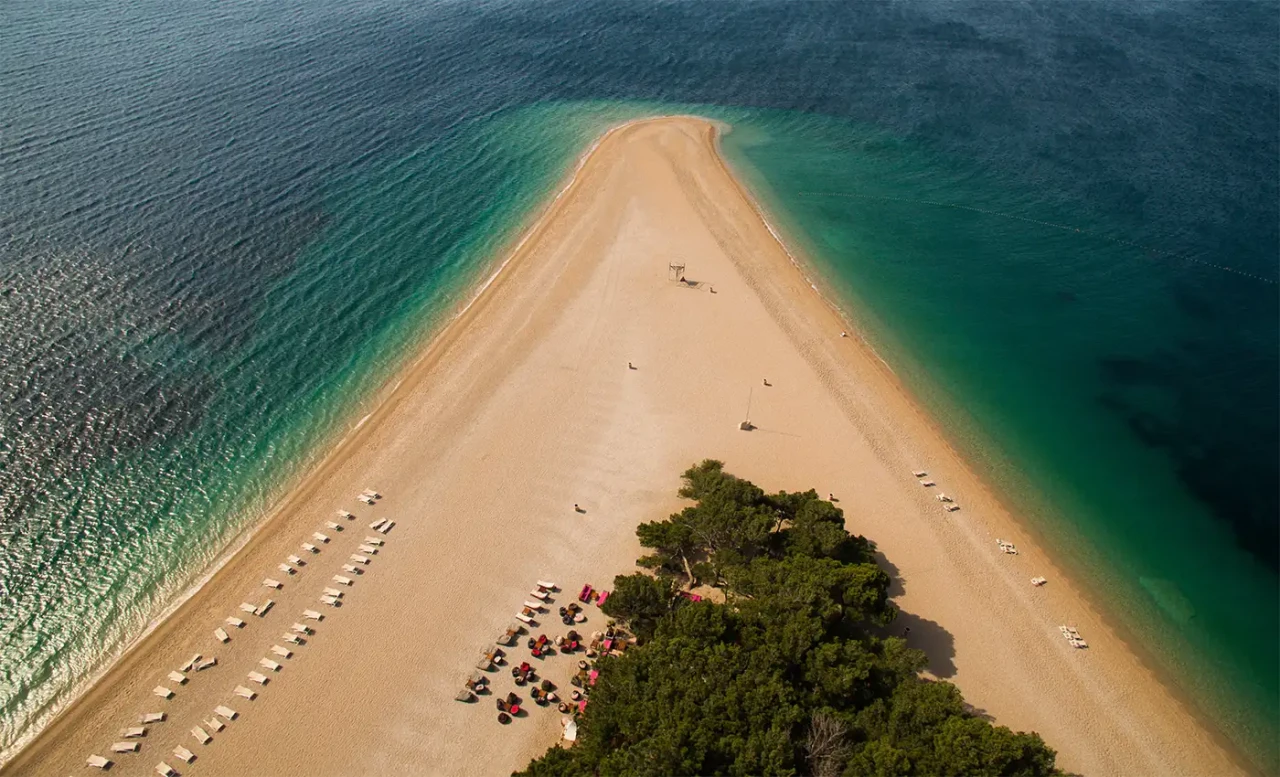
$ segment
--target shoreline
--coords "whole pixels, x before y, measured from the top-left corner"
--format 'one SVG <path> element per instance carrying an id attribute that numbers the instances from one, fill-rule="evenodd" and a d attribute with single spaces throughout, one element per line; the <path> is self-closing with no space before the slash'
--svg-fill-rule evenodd
<path id="1" fill-rule="evenodd" d="M 946 426 L 933 416 L 854 322 L 833 295 L 827 293 L 830 285 L 815 262 L 800 257 L 805 256 L 769 220 L 768 213 L 747 183 L 749 179 L 735 171 L 732 163 L 720 148 L 721 135 L 717 133 L 715 140 L 718 159 L 745 199 L 751 202 L 761 222 L 777 242 L 792 264 L 813 292 L 865 352 L 882 366 L 884 380 L 893 386 L 905 404 L 914 410 L 917 418 L 946 443 L 949 452 L 1004 510 L 1018 530 L 1032 538 L 1036 547 L 1045 554 L 1053 571 L 1053 580 L 1067 586 L 1096 613 L 1118 641 L 1136 656 L 1140 664 L 1214 740 L 1243 773 L 1263 775 L 1266 769 L 1258 763 L 1216 724 L 1210 710 L 1206 709 L 1165 670 L 1152 651 L 1147 649 L 1134 631 L 1126 626 L 1125 619 L 1107 607 L 1102 592 L 1082 580 L 1081 575 L 1069 576 L 1061 571 L 1070 567 L 1044 549 L 1050 546 L 1034 524 L 1016 519 L 1010 500 L 982 474 L 969 465 L 969 460 Z"/>
<path id="2" fill-rule="evenodd" d="M 532 260 L 542 241 L 556 229 L 569 229 L 561 223 L 575 204 L 568 201 L 589 176 L 588 164 L 609 139 L 628 129 L 639 135 L 647 128 L 669 126 L 694 126 L 707 123 L 684 117 L 660 117 L 631 121 L 616 125 L 599 137 L 578 159 L 565 184 L 557 188 L 555 196 L 530 216 L 529 225 L 517 232 L 519 239 L 500 255 L 504 257 L 498 267 L 476 286 L 457 312 L 445 319 L 438 329 L 423 332 L 416 345 L 407 347 L 405 353 L 416 353 L 372 395 L 370 402 L 358 405 L 352 412 L 352 417 L 373 406 L 353 427 L 347 427 L 337 443 L 310 468 L 298 473 L 297 481 L 282 483 L 283 497 L 246 531 L 243 543 L 237 548 L 234 543 L 197 585 L 190 588 L 187 598 L 176 603 L 166 618 L 156 620 L 153 628 L 131 643 L 84 693 L 74 698 L 0 770 L 17 770 L 62 729 L 78 723 L 77 715 L 92 716 L 91 705 L 116 689 L 111 686 L 135 669 L 146 665 L 183 624 L 184 616 L 197 616 L 207 600 L 221 598 L 235 583 L 235 573 L 253 564 L 256 557 L 264 553 L 269 542 L 278 539 L 285 529 L 299 527 L 306 518 L 298 515 L 306 503 L 311 502 L 335 475 L 349 464 L 358 446 L 388 432 L 383 426 L 408 398 L 427 392 L 423 386 L 437 364 L 465 350 L 462 342 L 475 336 L 469 329 L 482 326 L 486 314 L 500 306 L 504 293 L 519 294 L 511 288 L 521 271 L 532 273 L 538 270 L 516 260 Z M 941 438 L 945 442 L 943 472 L 956 471 L 958 480 L 986 493 L 961 496 L 968 502 L 971 495 L 979 504 L 979 513 L 987 501 L 997 505 L 986 522 L 1011 522 L 1009 537 L 1022 537 L 1028 533 L 999 505 L 998 496 L 972 472 L 942 432 L 941 426 L 918 406 L 891 368 L 844 318 L 839 308 L 827 298 L 770 222 L 756 200 L 719 151 L 718 136 L 713 127 L 705 129 L 721 172 L 736 188 L 737 194 L 749 205 L 750 215 L 735 213 L 741 220 L 753 217 L 770 234 L 790 261 L 789 275 L 798 276 L 807 289 L 800 295 L 793 294 L 796 279 L 769 267 L 763 259 L 752 266 L 746 257 L 734 257 L 748 288 L 756 294 L 785 333 L 795 339 L 806 331 L 794 327 L 806 326 L 809 332 L 831 329 L 811 314 L 819 306 L 827 320 L 837 322 L 858 339 L 862 358 L 880 375 L 869 374 L 861 363 L 850 367 L 849 374 L 892 386 L 895 396 L 888 397 L 889 404 L 899 412 L 892 420 L 894 424 L 921 425 L 926 429 L 919 439 Z M 855 395 L 866 388 L 855 380 L 850 394 L 843 385 L 833 389 L 832 384 L 848 375 L 819 375 L 820 381 L 838 398 L 836 403 L 863 433 L 870 435 L 872 451 L 884 449 L 884 442 L 875 436 L 893 432 L 877 414 L 883 412 L 884 395 L 866 398 Z M 1110 638 L 1116 638 L 1110 619 L 1086 597 L 1082 597 L 1074 585 L 1060 586 L 1066 579 L 1050 557 L 1042 563 L 1052 569 L 1054 585 L 1066 589 L 1062 595 L 1052 590 L 1051 599 L 1081 597 L 1094 621 L 1100 623 Z M 831 363 L 842 363 L 835 349 L 841 347 L 839 341 L 812 344 L 813 351 L 802 351 L 802 359 L 813 365 L 829 357 Z M 875 532 L 866 530 L 861 513 L 850 513 L 851 530 L 876 540 Z M 768 306 L 791 300 L 811 310 L 781 312 Z M 783 475 L 741 473 L 763 483 L 772 483 Z M 1022 556 L 1046 555 L 1033 546 Z M 1099 630 L 1090 625 L 1090 639 L 1099 641 Z M 887 553 L 890 562 L 902 562 L 897 553 Z M 913 464 L 934 469 L 935 463 L 920 461 Z M 733 460 L 727 461 L 730 471 L 739 471 Z M 1050 735 L 1045 736 L 1050 746 L 1057 746 Z M 974 517 L 967 512 L 961 515 L 968 521 Z M 1165 692 L 1172 690 L 1165 684 L 1159 684 Z M 531 316 L 543 310 L 531 308 Z M 786 483 L 787 487 L 810 483 Z M 734 233 L 729 242 L 742 237 Z M 716 232 L 715 239 L 719 242 L 723 236 Z M 674 473 L 666 473 L 674 484 Z M 1122 649 L 1132 650 L 1132 645 L 1124 645 Z M 965 695 L 974 701 L 968 688 Z M 982 686 L 979 679 L 969 681 Z M 1198 719 L 1202 731 L 1205 721 Z M 619 537 L 614 544 L 623 544 Z"/>

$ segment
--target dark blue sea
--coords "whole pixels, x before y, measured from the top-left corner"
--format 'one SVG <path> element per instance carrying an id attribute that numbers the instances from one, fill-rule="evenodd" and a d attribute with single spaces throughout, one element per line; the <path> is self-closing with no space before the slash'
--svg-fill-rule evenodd
<path id="1" fill-rule="evenodd" d="M 18 745 L 207 571 L 298 475 L 367 410 L 376 390 L 482 277 L 584 148 L 612 122 L 658 112 L 696 112 L 730 124 L 724 152 L 867 337 L 1052 553 L 1068 562 L 1168 679 L 1266 772 L 1280 768 L 1280 149 L 1280 5 L 1274 2 L 769 2 L 384 2 L 379 0 L 180 3 L 152 0 L 53 3 L 9 0 L 0 5 L 0 753 Z"/>

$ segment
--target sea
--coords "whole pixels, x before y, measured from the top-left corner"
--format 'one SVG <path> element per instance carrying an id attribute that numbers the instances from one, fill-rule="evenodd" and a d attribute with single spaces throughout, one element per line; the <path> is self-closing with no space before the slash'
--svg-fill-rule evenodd
<path id="1" fill-rule="evenodd" d="M 724 154 L 822 286 L 1035 536 L 1078 577 L 1160 675 L 1261 772 L 1280 771 L 1280 4 L 1183 0 L 824 2 L 764 0 L 421 0 L 7 1 L 0 5 L 0 753 L 11 754 L 233 549 L 277 499 L 371 409 L 382 388 L 488 275 L 596 136 L 621 120 L 688 112 L 724 123 Z"/>

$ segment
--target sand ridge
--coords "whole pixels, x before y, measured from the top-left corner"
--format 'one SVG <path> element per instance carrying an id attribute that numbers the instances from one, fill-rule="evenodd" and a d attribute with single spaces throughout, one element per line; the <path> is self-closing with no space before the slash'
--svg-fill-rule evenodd
<path id="1" fill-rule="evenodd" d="M 452 700 L 483 646 L 507 626 L 535 579 L 550 578 L 569 591 L 629 571 L 640 552 L 633 527 L 677 509 L 678 472 L 711 456 L 768 490 L 816 488 L 839 498 L 852 530 L 876 541 L 892 574 L 910 643 L 929 652 L 932 672 L 959 685 L 968 701 L 1003 725 L 1039 731 L 1060 754 L 1061 767 L 1090 774 L 1226 774 L 1240 772 L 1230 757 L 1121 642 L 950 448 L 876 357 L 809 285 L 718 155 L 715 126 L 694 117 L 669 117 L 626 124 L 609 132 L 471 306 L 432 340 L 376 413 L 286 499 L 275 517 L 207 584 L 5 769 L 6 774 L 76 773 L 91 752 L 113 758 L 122 774 L 149 774 L 162 758 L 184 774 L 485 774 L 510 772 L 557 739 L 559 714 L 539 707 L 506 727 L 499 724 L 490 697 L 468 706 Z M 327 615 L 252 702 L 232 695 L 305 607 Z M 336 609 L 317 600 L 367 534 L 369 521 L 386 516 L 398 524 Z M 140 754 L 113 755 L 106 750 L 141 712 L 166 710 L 170 720 L 151 727 Z M 220 659 L 161 702 L 150 690 L 197 651 Z M 189 732 L 222 703 L 241 713 L 207 745 L 198 745 Z M 275 568 L 316 530 L 331 537 L 295 576 Z M 211 634 L 229 614 L 249 622 L 223 646 Z M 1058 632 L 1060 622 L 1080 627 L 1091 649 L 1072 650 Z M 263 619 L 237 612 L 238 603 L 269 598 L 277 604 Z M 358 516 L 342 533 L 324 528 L 340 507 Z M 955 497 L 962 511 L 947 515 L 932 494 L 939 489 Z M 563 684 L 569 662 L 545 663 L 543 674 Z M 385 494 L 373 509 L 353 498 L 367 486 Z M 177 744 L 198 754 L 188 767 L 170 755 Z M 995 537 L 1018 543 L 1019 556 L 1000 554 Z M 926 490 L 911 474 L 924 468 L 939 486 Z M 686 284 L 669 277 L 672 261 L 685 262 Z M 749 401 L 755 431 L 739 431 Z M 285 583 L 278 592 L 260 585 L 265 576 Z M 1035 574 L 1050 578 L 1043 590 L 1028 584 Z M 499 672 L 494 686 L 505 693 L 511 679 Z M 541 631 L 563 633 L 554 617 Z"/>

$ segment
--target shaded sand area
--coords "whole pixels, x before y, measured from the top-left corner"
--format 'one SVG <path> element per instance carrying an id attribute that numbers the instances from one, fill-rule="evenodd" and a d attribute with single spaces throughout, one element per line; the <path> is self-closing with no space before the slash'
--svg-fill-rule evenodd
<path id="1" fill-rule="evenodd" d="M 887 561 L 910 644 L 929 652 L 932 674 L 957 682 L 968 701 L 1003 725 L 1040 732 L 1060 753 L 1060 767 L 1089 774 L 1232 774 L 1240 769 L 1178 701 L 1147 671 L 995 501 L 898 387 L 889 371 L 812 290 L 721 162 L 712 125 L 696 119 L 669 118 L 628 124 L 607 134 L 475 303 L 429 344 L 377 412 L 295 491 L 242 552 L 4 770 L 6 774 L 80 774 L 91 752 L 113 759 L 117 774 L 150 774 L 162 759 L 185 775 L 503 774 L 520 767 L 559 737 L 559 713 L 537 707 L 505 727 L 497 722 L 492 696 L 464 705 L 453 698 L 484 645 L 503 631 L 538 578 L 560 583 L 562 604 L 584 583 L 606 584 L 640 554 L 633 527 L 676 510 L 679 472 L 708 456 L 766 489 L 833 491 L 853 530 L 875 540 Z M 108 752 L 120 733 L 146 711 L 165 711 L 168 720 L 150 726 L 137 755 Z M 361 576 L 341 570 L 368 535 L 386 540 Z M 166 677 L 196 653 L 218 661 L 180 685 Z M 542 674 L 567 688 L 571 660 L 560 655 L 539 666 Z M 1091 648 L 1075 651 L 1059 633 L 1059 623 L 1077 626 Z M 204 723 L 220 704 L 240 713 L 219 732 Z M 281 641 L 295 620 L 315 627 L 303 646 Z M 224 645 L 212 634 L 230 615 L 247 621 Z M 237 609 L 271 598 L 275 606 L 262 618 Z M 326 586 L 343 589 L 340 608 L 318 601 Z M 307 561 L 294 575 L 276 568 L 292 553 Z M 372 508 L 354 499 L 366 487 L 385 496 Z M 567 629 L 551 616 L 533 633 L 561 634 Z M 936 492 L 953 495 L 962 510 L 944 513 Z M 668 277 L 672 261 L 685 262 L 687 284 Z M 397 523 L 384 537 L 368 527 L 383 516 Z M 492 676 L 500 693 L 514 687 L 504 669 Z M 197 754 L 190 766 L 171 755 L 177 745 Z M 1001 554 L 996 538 L 1016 542 L 1019 555 Z M 936 488 L 922 488 L 912 471 L 927 470 Z M 739 431 L 749 400 L 754 431 Z M 305 608 L 324 612 L 323 622 L 303 621 Z M 208 745 L 195 741 L 193 725 L 213 735 Z M 254 670 L 271 676 L 265 687 L 246 678 Z M 175 691 L 167 702 L 152 694 L 157 684 Z M 233 694 L 237 685 L 258 693 L 252 702 Z M 586 632 L 604 625 L 592 606 Z M 259 666 L 265 656 L 283 665 L 278 673 Z M 293 651 L 289 659 L 272 655 L 273 644 Z M 280 591 L 262 586 L 264 577 L 281 581 Z"/>

